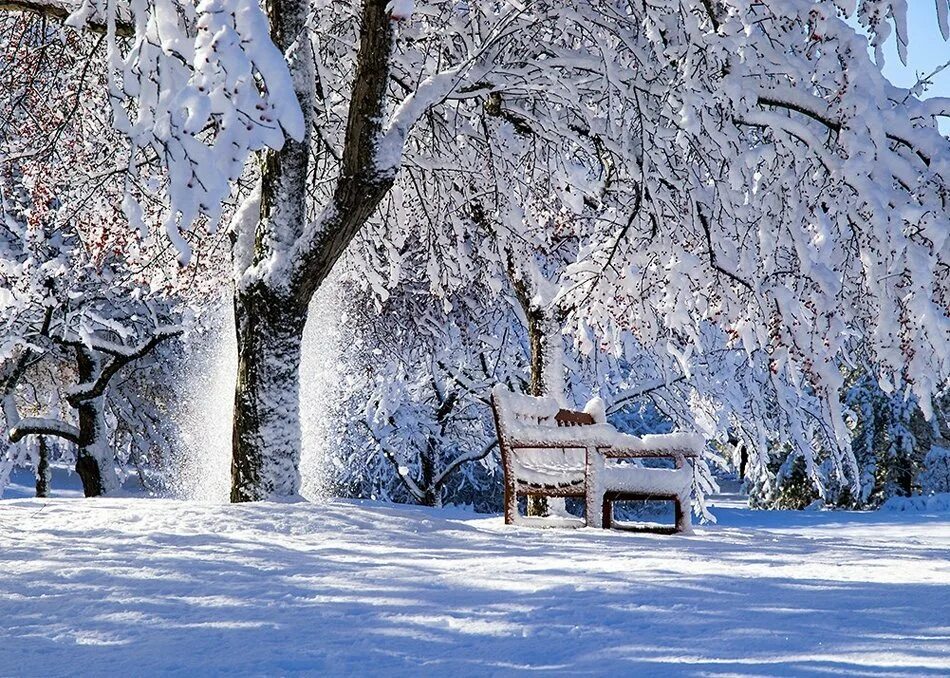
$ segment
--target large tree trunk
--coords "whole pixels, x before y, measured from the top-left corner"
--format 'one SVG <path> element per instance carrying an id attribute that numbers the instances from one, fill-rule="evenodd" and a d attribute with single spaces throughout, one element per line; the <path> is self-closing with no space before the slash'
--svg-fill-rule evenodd
<path id="1" fill-rule="evenodd" d="M 91 497 L 103 495 L 118 489 L 119 483 L 115 469 L 114 456 L 106 438 L 106 427 L 103 415 L 103 395 L 78 402 L 79 435 L 76 467 L 76 471 L 82 481 L 85 497 Z M 94 354 L 83 347 L 78 347 L 76 351 L 79 383 L 84 384 L 95 381 L 99 374 L 99 360 Z"/>
<path id="2" fill-rule="evenodd" d="M 306 307 L 302 308 L 291 299 L 279 297 L 261 287 L 251 292 L 237 293 L 235 300 L 235 312 L 238 352 L 238 371 L 234 411 L 231 502 L 264 500 L 275 497 L 293 497 L 299 494 L 300 474 L 299 369 L 303 329 L 306 321 Z"/>
<path id="3" fill-rule="evenodd" d="M 393 31 L 385 0 L 364 0 L 356 71 L 348 115 L 341 170 L 331 204 L 325 206 L 311 235 L 303 236 L 308 220 L 306 201 L 310 138 L 298 142 L 288 141 L 281 151 L 267 154 L 262 172 L 260 222 L 255 233 L 253 261 L 248 263 L 267 269 L 285 267 L 274 278 L 244 287 L 240 269 L 235 300 L 239 363 L 234 415 L 231 500 L 236 502 L 297 495 L 300 483 L 299 374 L 300 344 L 309 302 L 353 237 L 363 226 L 393 183 L 394 171 L 377 172 L 375 154 L 385 115 Z M 299 0 L 268 0 L 267 6 L 274 42 L 286 54 L 294 44 L 290 67 L 308 135 L 311 125 L 314 90 L 320 87 L 307 40 L 298 39 L 305 34 L 310 3 Z"/>
<path id="4" fill-rule="evenodd" d="M 238 268 L 234 304 L 238 354 L 238 369 L 233 417 L 231 499 L 232 503 L 298 495 L 300 483 L 299 368 L 302 333 L 306 318 L 307 299 L 301 301 L 291 290 L 295 287 L 291 279 L 276 281 L 286 287 L 279 293 L 275 285 L 260 281 L 246 288 L 239 279 L 245 272 Z M 307 222 L 306 201 L 314 75 L 306 26 L 309 3 L 298 0 L 266 0 L 265 6 L 270 21 L 272 41 L 283 53 L 294 52 L 289 64 L 297 98 L 303 111 L 305 134 L 302 140 L 287 139 L 280 151 L 266 151 L 261 168 L 260 220 L 255 232 L 253 262 L 254 266 L 275 258 L 288 265 L 291 250 Z"/>

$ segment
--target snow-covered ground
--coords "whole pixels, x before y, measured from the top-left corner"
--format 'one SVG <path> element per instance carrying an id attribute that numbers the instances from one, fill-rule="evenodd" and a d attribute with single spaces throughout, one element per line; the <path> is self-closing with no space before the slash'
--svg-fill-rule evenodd
<path id="1" fill-rule="evenodd" d="M 151 499 L 16 499 L 0 502 L 0 675 L 38 675 L 504 675 L 523 668 L 551 674 L 672 675 L 949 675 L 950 667 L 950 515 L 922 513 L 754 512 L 720 501 L 718 526 L 696 528 L 694 536 L 666 536 L 583 530 L 504 527 L 499 517 L 368 503 L 218 505 Z"/>

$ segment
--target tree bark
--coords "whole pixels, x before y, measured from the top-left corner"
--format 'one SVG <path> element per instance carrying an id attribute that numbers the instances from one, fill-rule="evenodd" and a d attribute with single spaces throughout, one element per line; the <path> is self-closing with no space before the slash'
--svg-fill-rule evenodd
<path id="1" fill-rule="evenodd" d="M 235 311 L 238 351 L 238 372 L 234 410 L 231 502 L 266 500 L 275 497 L 292 497 L 298 495 L 300 486 L 299 368 L 303 330 L 306 320 L 306 307 L 302 308 L 291 299 L 273 294 L 262 286 L 250 291 L 236 294 Z"/>
<path id="2" fill-rule="evenodd" d="M 37 498 L 45 498 L 49 496 L 51 480 L 51 475 L 49 461 L 49 455 L 48 442 L 46 436 L 38 436 L 38 460 L 36 474 L 36 482 L 35 489 Z"/>
<path id="3" fill-rule="evenodd" d="M 85 497 L 101 496 L 118 488 L 118 478 L 115 471 L 112 452 L 105 438 L 106 428 L 102 410 L 103 396 L 79 401 L 76 406 L 79 420 L 79 434 L 76 471 L 82 481 Z M 96 381 L 99 373 L 99 359 L 84 347 L 77 347 L 76 352 L 79 382 L 83 384 Z"/>
<path id="4" fill-rule="evenodd" d="M 441 504 L 441 485 L 437 485 L 435 481 L 438 452 L 438 447 L 436 441 L 431 437 L 427 442 L 426 447 L 420 458 L 421 473 L 419 486 L 423 489 L 425 494 L 422 500 L 422 505 L 433 507 L 439 507 Z"/>
<path id="5" fill-rule="evenodd" d="M 356 69 L 347 122 L 341 169 L 331 203 L 324 209 L 308 242 L 300 242 L 308 219 L 306 202 L 310 141 L 288 141 L 281 151 L 267 154 L 262 174 L 260 223 L 254 237 L 254 265 L 277 259 L 288 267 L 286 279 L 262 280 L 245 289 L 238 283 L 235 304 L 239 360 L 233 428 L 231 501 L 238 502 L 297 495 L 300 483 L 299 374 L 300 346 L 309 302 L 353 238 L 365 224 L 392 185 L 395 174 L 377 172 L 375 153 L 386 111 L 386 92 L 394 35 L 385 0 L 364 0 Z M 305 35 L 309 4 L 298 0 L 268 0 L 267 8 L 275 44 L 285 53 L 297 42 L 290 67 L 308 135 L 312 121 L 312 90 L 320 85 L 308 47 L 301 48 L 297 37 Z"/>
<path id="6" fill-rule="evenodd" d="M 532 307 L 529 300 L 523 307 L 527 320 L 527 328 L 529 340 L 530 378 L 530 395 L 537 397 L 545 396 L 547 392 L 547 386 L 545 379 L 547 368 L 545 363 L 547 338 L 545 330 L 545 320 L 543 311 L 536 307 Z M 526 499 L 526 515 L 531 516 L 543 516 L 548 514 L 548 503 L 546 497 L 530 495 Z"/>

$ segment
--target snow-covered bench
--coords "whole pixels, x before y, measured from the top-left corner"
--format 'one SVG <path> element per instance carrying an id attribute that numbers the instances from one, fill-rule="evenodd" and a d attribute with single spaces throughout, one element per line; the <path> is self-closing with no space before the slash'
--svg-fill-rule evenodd
<path id="1" fill-rule="evenodd" d="M 692 469 L 686 459 L 698 456 L 705 441 L 695 434 L 679 433 L 638 437 L 621 433 L 606 422 L 603 411 L 593 400 L 584 411 L 563 410 L 553 398 L 539 398 L 513 393 L 500 383 L 492 391 L 492 404 L 505 476 L 505 523 L 512 524 L 519 520 L 517 504 L 519 496 L 574 497 L 585 499 L 587 526 L 611 527 L 614 501 L 669 499 L 676 504 L 676 531 L 690 530 L 690 495 L 692 484 Z M 665 458 L 673 460 L 674 468 L 646 468 L 628 461 L 646 458 Z"/>

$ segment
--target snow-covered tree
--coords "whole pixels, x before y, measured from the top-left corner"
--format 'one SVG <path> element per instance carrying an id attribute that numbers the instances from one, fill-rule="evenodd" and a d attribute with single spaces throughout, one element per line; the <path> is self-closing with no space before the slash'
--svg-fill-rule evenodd
<path id="1" fill-rule="evenodd" d="M 867 53 L 867 42 L 843 19 L 856 17 L 880 44 L 893 22 L 903 45 L 907 38 L 899 5 L 891 13 L 879 3 L 770 3 L 667 3 L 645 8 L 593 3 L 587 6 L 601 21 L 588 36 L 563 16 L 535 24 L 536 47 L 520 46 L 530 75 L 517 69 L 483 77 L 490 94 L 434 109 L 417 126 L 407 145 L 403 177 L 385 204 L 368 265 L 399 273 L 400 245 L 422 230 L 438 255 L 431 277 L 435 291 L 463 287 L 480 274 L 499 290 L 506 275 L 524 289 L 525 306 L 556 329 L 565 322 L 580 346 L 604 343 L 618 353 L 666 350 L 693 376 L 710 347 L 703 337 L 718 327 L 713 348 L 747 360 L 730 368 L 743 374 L 738 388 L 709 373 L 701 392 L 741 418 L 758 481 L 773 486 L 780 469 L 769 469 L 770 456 L 798 459 L 812 488 L 858 487 L 861 483 L 839 397 L 850 364 L 861 363 L 892 393 L 912 389 L 928 406 L 947 376 L 946 141 L 936 129 L 936 116 L 946 113 L 943 99 L 918 100 L 915 93 L 891 87 Z M 583 81 L 573 76 L 581 55 L 587 55 Z"/>
<path id="2" fill-rule="evenodd" d="M 923 460 L 924 469 L 920 477 L 921 490 L 925 494 L 950 493 L 950 448 L 933 444 Z"/>
<path id="3" fill-rule="evenodd" d="M 170 337 L 179 334 L 185 304 L 171 292 L 175 282 L 161 273 L 162 242 L 145 242 L 129 228 L 120 206 L 130 183 L 115 166 L 115 154 L 122 141 L 96 107 L 107 102 L 104 74 L 94 61 L 101 45 L 18 15 L 1 14 L 0 63 L 4 84 L 0 101 L 0 321 L 4 329 L 0 345 L 0 384 L 7 435 L 15 443 L 36 435 L 37 446 L 15 445 L 7 449 L 4 469 L 17 461 L 18 450 L 38 464 L 44 455 L 33 455 L 54 438 L 67 442 L 55 448 L 73 457 L 88 495 L 108 492 L 118 485 L 113 458 L 138 460 L 152 432 L 165 428 L 167 422 L 131 422 L 154 411 L 148 404 L 131 402 L 142 389 L 131 388 L 129 364 L 141 368 L 141 359 Z M 136 431 L 117 454 L 115 447 L 122 427 Z"/>
<path id="4" fill-rule="evenodd" d="M 821 482 L 812 450 L 813 433 L 824 437 L 836 479 L 857 489 L 861 481 L 839 399 L 847 363 L 863 360 L 887 391 L 912 390 L 925 414 L 949 374 L 947 260 L 948 140 L 937 131 L 936 117 L 947 114 L 947 101 L 892 86 L 881 74 L 882 45 L 892 34 L 903 56 L 909 43 L 904 0 L 688 0 L 500 3 L 431 0 L 410 13 L 408 3 L 371 0 L 325 6 L 290 0 L 267 4 L 274 51 L 264 38 L 264 14 L 249 0 L 210 0 L 198 6 L 85 4 L 69 21 L 106 26 L 116 125 L 166 165 L 172 210 L 164 226 L 186 259 L 191 226 L 201 213 L 212 224 L 248 153 L 267 145 L 280 151 L 263 153 L 260 185 L 232 223 L 239 361 L 235 419 L 233 500 L 297 493 L 299 446 L 297 379 L 300 339 L 310 299 L 357 233 L 380 235 L 383 277 L 399 279 L 402 246 L 423 224 L 434 236 L 433 287 L 440 292 L 465 284 L 473 274 L 471 252 L 496 262 L 486 273 L 496 284 L 527 224 L 570 229 L 573 261 L 541 304 L 566 309 L 562 321 L 578 335 L 620 345 L 626 332 L 647 348 L 666 344 L 683 357 L 701 349 L 706 324 L 715 324 L 748 355 L 787 422 L 790 440 L 813 482 Z M 490 143 L 513 160 L 528 137 L 552 139 L 528 180 L 553 187 L 559 214 L 537 223 L 506 210 L 489 241 L 472 231 L 470 206 L 482 193 L 487 119 L 505 121 Z M 64 14 L 61 3 L 9 1 L 3 5 Z M 935 0 L 943 37 L 950 33 L 947 0 Z M 393 226 L 391 217 L 398 212 L 416 217 Z M 847 21 L 850 17 L 868 33 L 870 42 Z"/>
<path id="5" fill-rule="evenodd" d="M 366 303 L 372 296 L 372 289 L 360 290 L 354 280 L 346 285 L 353 291 L 346 315 L 345 332 L 349 340 L 340 357 L 347 378 L 341 386 L 341 403 L 332 416 L 340 421 L 344 443 L 333 451 L 334 485 L 346 494 L 403 500 L 429 505 L 441 505 L 444 500 L 494 508 L 490 500 L 500 486 L 495 439 L 488 399 L 491 387 L 499 380 L 522 377 L 524 361 L 519 342 L 506 340 L 508 332 L 519 332 L 515 316 L 499 308 L 483 306 L 486 291 L 470 290 L 467 295 L 454 297 L 449 311 L 424 288 L 406 283 L 378 304 Z"/>
<path id="6" fill-rule="evenodd" d="M 62 247 L 50 258 L 43 261 L 30 252 L 0 260 L 0 278 L 9 295 L 0 309 L 4 324 L 2 389 L 4 418 L 11 442 L 16 443 L 30 435 L 56 437 L 76 445 L 76 467 L 88 497 L 114 491 L 118 486 L 106 417 L 106 394 L 114 377 L 154 350 L 162 342 L 183 332 L 177 304 L 138 285 L 121 283 L 108 265 L 96 272 L 69 261 L 69 253 Z M 50 401 L 56 406 L 36 416 L 21 416 L 18 389 L 39 361 L 63 362 L 71 359 L 72 386 L 59 385 L 60 393 Z M 39 282 L 32 290 L 26 286 L 32 281 Z M 136 433 L 144 437 L 151 426 Z"/>

